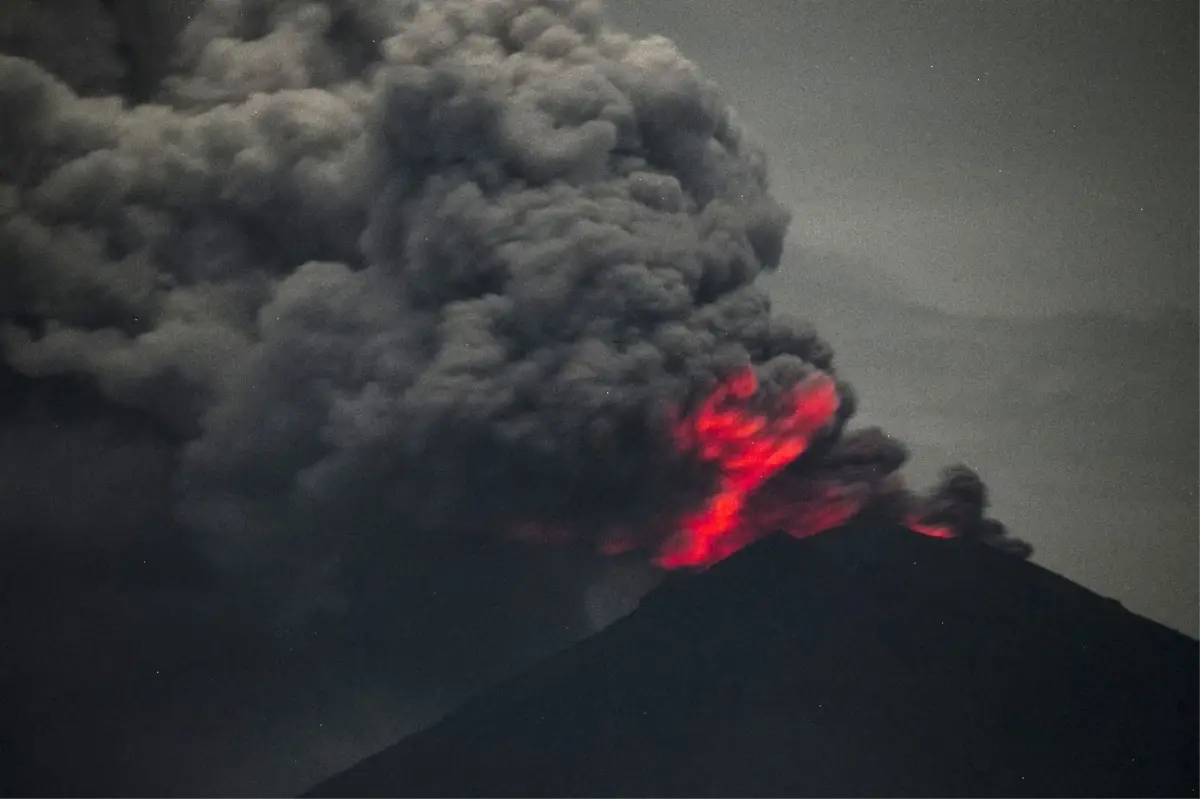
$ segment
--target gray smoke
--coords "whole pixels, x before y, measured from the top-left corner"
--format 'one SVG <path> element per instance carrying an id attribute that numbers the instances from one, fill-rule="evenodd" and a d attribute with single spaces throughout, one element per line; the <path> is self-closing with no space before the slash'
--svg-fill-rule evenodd
<path id="1" fill-rule="evenodd" d="M 350 552 L 539 521 L 589 539 L 618 524 L 652 530 L 645 522 L 694 503 L 708 479 L 676 455 L 667 435 L 666 415 L 742 365 L 753 364 L 769 392 L 783 389 L 818 369 L 832 374 L 830 349 L 809 328 L 774 316 L 755 278 L 779 263 L 789 214 L 769 195 L 765 160 L 712 84 L 664 38 L 634 39 L 608 28 L 591 0 L 444 0 L 440 2 L 209 0 L 179 34 L 173 71 L 148 91 L 144 64 L 116 62 L 90 84 L 62 82 L 71 68 L 0 55 L 0 344 L 6 366 L 28 379 L 81 378 L 115 405 L 151 415 L 180 446 L 172 506 L 214 557 L 234 565 L 281 557 L 328 567 Z M 894 441 L 866 437 L 851 446 L 853 462 L 900 465 Z M 854 410 L 844 385 L 838 429 Z"/>
<path id="2" fill-rule="evenodd" d="M 598 4 L 587 0 L 325 0 L 3 0 L 0 5 L 0 579 L 11 613 L 0 613 L 10 663 L 0 663 L 0 794 L 293 793 L 398 735 L 352 741 L 378 719 L 378 695 L 418 717 L 623 613 L 659 574 L 637 551 L 602 561 L 589 550 L 613 528 L 645 534 L 647 550 L 672 533 L 660 520 L 701 501 L 715 477 L 676 455 L 667 420 L 748 364 L 771 395 L 819 370 L 833 375 L 831 349 L 806 325 L 775 316 L 755 277 L 778 265 L 789 215 L 769 195 L 764 159 L 713 86 L 663 38 L 633 39 L 605 27 Z M 876 497 L 893 514 L 962 515 L 987 539 L 980 492 L 944 492 L 920 501 L 902 485 L 903 446 L 874 429 L 840 435 L 855 406 L 849 386 L 838 383 L 842 404 L 832 428 L 778 480 L 778 488 L 815 502 L 831 484 Z M 582 547 L 516 549 L 496 537 L 530 526 L 574 536 Z M 322 760 L 331 740 L 345 744 L 342 763 Z"/>
<path id="3" fill-rule="evenodd" d="M 765 163 L 713 86 L 663 38 L 635 40 L 605 28 L 596 2 L 372 3 L 211 2 L 200 9 L 180 37 L 178 68 L 154 103 L 130 104 L 115 96 L 82 97 L 32 61 L 6 57 L 0 64 L 3 171 L 0 247 L 6 270 L 3 358 L 25 376 L 85 375 L 114 403 L 151 412 L 187 441 L 179 473 L 180 509 L 190 523 L 237 548 L 367 510 L 373 522 L 425 531 L 493 529 L 536 518 L 584 531 L 644 516 L 679 497 L 688 477 L 665 440 L 664 411 L 738 366 L 754 362 L 764 378 L 829 368 L 828 350 L 815 336 L 774 320 L 754 277 L 778 263 L 788 215 L 768 194 Z"/>

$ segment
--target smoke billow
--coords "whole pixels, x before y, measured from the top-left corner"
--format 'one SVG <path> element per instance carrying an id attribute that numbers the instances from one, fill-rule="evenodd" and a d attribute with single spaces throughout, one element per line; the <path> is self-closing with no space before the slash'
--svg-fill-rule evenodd
<path id="1" fill-rule="evenodd" d="M 150 90 L 114 66 L 90 85 L 66 84 L 54 64 L 0 55 L 0 339 L 5 366 L 31 381 L 66 377 L 84 382 L 114 406 L 147 414 L 177 450 L 170 489 L 173 511 L 217 560 L 238 565 L 279 558 L 328 566 L 351 554 L 481 531 L 510 532 L 531 521 L 599 542 L 612 528 L 654 530 L 651 521 L 684 513 L 710 490 L 714 477 L 671 446 L 670 413 L 694 403 L 734 371 L 752 366 L 765 394 L 782 393 L 818 371 L 833 376 L 830 348 L 804 325 L 776 317 L 755 278 L 779 264 L 789 215 L 770 195 L 764 158 L 713 85 L 664 38 L 634 39 L 606 27 L 598 3 L 587 0 L 444 0 L 440 2 L 210 0 L 180 33 L 173 71 Z M 898 444 L 883 435 L 839 436 L 854 407 L 848 387 L 838 382 L 838 414 L 811 452 L 790 470 L 883 484 L 904 459 Z"/>
<path id="2" fill-rule="evenodd" d="M 846 430 L 855 397 L 834 372 L 831 349 L 807 325 L 775 315 L 755 278 L 779 265 L 789 214 L 770 196 L 765 161 L 715 87 L 664 38 L 634 39 L 606 27 L 598 4 L 587 0 L 105 0 L 0 1 L 0 578 L 11 613 L 0 614 L 11 656 L 0 667 L 6 712 L 0 735 L 0 793 L 291 793 L 397 736 L 356 737 L 377 721 L 377 696 L 398 702 L 393 725 L 412 724 L 489 680 L 624 613 L 666 565 L 706 564 L 771 528 L 806 534 L 873 505 L 923 531 L 1005 544 L 1002 527 L 982 516 L 987 497 L 974 473 L 954 470 L 927 500 L 913 496 L 898 475 L 906 451 L 880 430 Z M 578 547 L 517 548 L 505 538 L 572 540 Z M 326 764 L 328 741 L 345 760 Z M 764 447 L 770 463 L 745 462 Z"/>

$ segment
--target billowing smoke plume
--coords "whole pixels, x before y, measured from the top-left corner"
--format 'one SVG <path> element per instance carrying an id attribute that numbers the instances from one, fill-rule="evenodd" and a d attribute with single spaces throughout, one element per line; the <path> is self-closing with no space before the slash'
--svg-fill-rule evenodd
<path id="1" fill-rule="evenodd" d="M 331 564 L 350 552 L 430 537 L 493 531 L 517 535 L 531 524 L 602 544 L 618 529 L 643 531 L 637 545 L 653 549 L 671 534 L 658 521 L 691 513 L 712 493 L 721 476 L 674 445 L 673 414 L 696 407 L 730 376 L 750 366 L 764 398 L 781 397 L 819 373 L 833 377 L 830 348 L 805 326 L 775 317 L 755 277 L 779 264 L 789 214 L 769 195 L 765 161 L 713 85 L 664 38 L 633 39 L 605 27 L 598 3 L 587 0 L 445 0 L 441 2 L 212 0 L 199 9 L 180 36 L 175 70 L 144 103 L 108 94 L 84 97 L 31 59 L 0 57 L 0 338 L 5 364 L 29 379 L 80 378 L 115 405 L 150 414 L 180 447 L 172 491 L 175 512 L 217 558 L 237 562 L 288 555 Z M 802 492 L 812 476 L 890 491 L 904 452 L 883 434 L 840 435 L 855 406 L 847 386 L 836 382 L 836 410 L 783 479 Z M 981 486 L 965 477 L 945 493 L 981 509 Z"/>
<path id="2" fill-rule="evenodd" d="M 1032 547 L 1025 541 L 1010 537 L 1004 525 L 999 521 L 985 517 L 985 511 L 989 504 L 986 487 L 976 473 L 961 464 L 942 469 L 939 482 L 921 505 L 913 509 L 910 519 L 914 529 L 940 537 L 952 537 L 984 543 L 1025 559 L 1032 555 Z"/>

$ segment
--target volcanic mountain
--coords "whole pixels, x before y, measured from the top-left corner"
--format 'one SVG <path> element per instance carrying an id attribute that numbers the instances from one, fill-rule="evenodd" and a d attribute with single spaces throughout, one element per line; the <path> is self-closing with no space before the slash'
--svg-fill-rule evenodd
<path id="1" fill-rule="evenodd" d="M 1034 564 L 970 541 L 933 539 L 879 519 L 861 517 L 844 527 L 804 539 L 770 535 L 702 572 L 676 573 L 644 599 L 637 610 L 602 631 L 463 705 L 438 723 L 315 787 L 310 796 L 427 795 L 892 795 L 1078 795 L 1197 796 L 1198 642 L 1142 617 Z"/>

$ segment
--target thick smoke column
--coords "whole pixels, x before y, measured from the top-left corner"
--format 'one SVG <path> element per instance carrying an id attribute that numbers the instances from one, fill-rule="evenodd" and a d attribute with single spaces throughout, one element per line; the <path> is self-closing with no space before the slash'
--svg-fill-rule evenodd
<path id="1" fill-rule="evenodd" d="M 817 379 L 837 388 L 831 411 L 787 473 L 794 494 L 816 502 L 813 485 L 883 486 L 904 458 L 898 444 L 877 434 L 839 437 L 854 408 L 848 387 L 835 382 L 830 349 L 806 327 L 776 318 L 754 278 L 778 265 L 789 214 L 769 195 L 765 162 L 713 85 L 664 38 L 633 39 L 604 27 L 599 4 L 585 0 L 445 0 L 441 2 L 210 0 L 180 35 L 177 69 L 149 103 L 79 95 L 31 60 L 0 56 L 0 315 L 4 362 L 31 380 L 64 375 L 89 380 L 111 403 L 151 414 L 181 445 L 173 491 L 177 513 L 219 559 L 235 562 L 280 556 L 321 563 L 388 541 L 491 531 L 518 535 L 532 525 L 608 546 L 637 530 L 635 545 L 655 550 L 673 533 L 661 522 L 695 513 L 723 480 L 719 471 L 676 445 L 673 413 L 698 407 L 730 377 L 750 368 L 764 403 Z M 378 530 L 374 541 L 349 540 L 342 530 Z"/>

